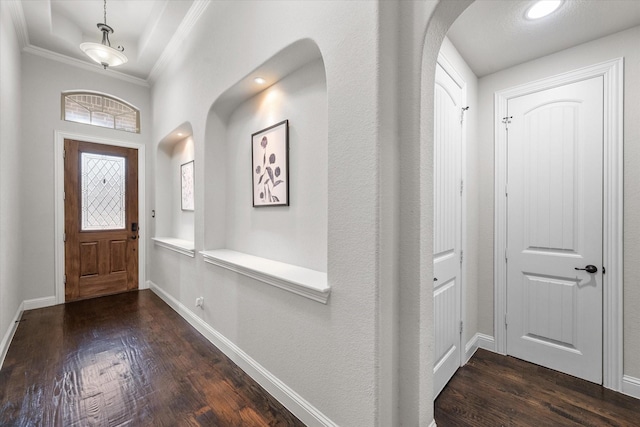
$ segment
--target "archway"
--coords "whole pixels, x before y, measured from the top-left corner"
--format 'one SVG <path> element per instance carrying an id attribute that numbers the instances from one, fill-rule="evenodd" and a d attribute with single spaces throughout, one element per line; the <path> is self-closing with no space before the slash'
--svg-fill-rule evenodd
<path id="1" fill-rule="evenodd" d="M 428 224 L 422 224 L 429 215 L 432 207 L 428 205 L 433 195 L 429 192 L 431 184 L 430 179 L 433 173 L 430 167 L 432 157 L 433 107 L 433 67 L 435 66 L 437 50 L 435 44 L 439 47 L 442 40 L 455 20 L 462 14 L 463 9 L 454 14 L 446 5 L 438 4 L 428 25 L 423 50 L 421 71 L 420 134 L 420 185 L 424 187 L 420 195 L 423 200 L 421 207 L 422 216 L 421 220 L 421 247 L 426 255 L 428 250 L 427 246 L 431 239 L 428 228 Z M 492 101 L 494 92 L 518 85 L 523 83 L 525 77 L 528 81 L 540 79 L 567 72 L 622 56 L 627 56 L 629 52 L 625 52 L 622 47 L 614 46 L 604 53 L 604 45 L 611 46 L 614 35 L 608 42 L 598 42 L 609 35 L 594 35 L 595 40 L 582 41 L 570 46 L 562 48 L 572 50 L 566 60 L 560 61 L 561 53 L 551 55 L 547 53 L 544 59 L 527 59 L 526 67 L 519 65 L 512 70 L 513 65 L 509 65 L 491 73 L 496 73 L 494 77 L 489 78 L 484 88 L 484 98 L 489 98 L 489 91 Z M 483 311 L 487 316 L 493 316 L 493 306 L 494 302 L 492 272 L 493 259 L 498 259 L 489 246 L 484 246 L 489 248 L 485 259 L 488 263 L 487 273 L 483 279 L 486 284 L 482 289 L 482 294 L 486 295 Z M 486 155 L 489 160 L 485 162 L 486 172 L 492 176 L 486 179 L 485 188 L 492 187 L 484 193 L 487 197 L 482 200 L 488 206 L 489 214 L 484 217 L 488 228 L 493 227 L 493 212 L 492 214 L 494 192 L 492 171 L 493 165 L 493 154 Z M 485 112 L 480 119 L 485 123 L 484 127 L 493 127 L 493 107 L 485 102 Z M 484 322 L 487 334 L 492 333 L 497 337 L 494 327 L 502 325 L 502 317 L 496 317 Z M 428 297 L 421 294 L 421 313 L 428 313 L 428 317 L 421 314 L 421 322 L 431 316 L 429 306 L 432 302 L 426 302 Z M 493 141 L 487 131 L 482 130 L 485 140 L 482 150 L 493 150 Z M 426 294 L 429 284 L 429 275 L 421 274 L 421 286 Z M 632 252 L 636 250 L 627 240 L 624 248 Z M 632 322 L 628 322 L 624 328 L 635 328 Z M 428 353 L 421 353 L 421 363 L 425 360 Z M 605 386 L 620 389 L 613 384 L 605 382 Z M 421 264 L 421 270 L 426 273 L 428 266 Z M 632 360 L 627 369 L 632 369 L 636 362 Z M 493 236 L 490 229 L 485 239 L 490 239 L 489 235 Z M 496 80 L 507 81 L 498 85 Z M 427 370 L 429 365 L 422 366 L 423 370 Z M 610 347 L 610 340 L 606 340 L 606 345 Z M 620 368 L 619 376 L 622 377 L 622 368 Z M 629 341 L 627 337 L 627 345 L 633 345 Z M 429 345 L 421 344 L 421 349 Z M 477 74 L 482 78 L 486 74 Z M 629 178 L 628 170 L 624 174 Z M 631 112 L 627 111 L 627 119 Z M 622 314 L 618 320 L 622 322 Z M 611 272 L 608 265 L 607 273 Z M 627 78 L 632 78 L 629 73 Z M 627 128 L 624 133 L 629 133 Z M 622 37 L 618 34 L 614 37 Z M 529 68 L 529 60 L 532 66 Z M 488 244 L 492 242 L 487 240 Z"/>

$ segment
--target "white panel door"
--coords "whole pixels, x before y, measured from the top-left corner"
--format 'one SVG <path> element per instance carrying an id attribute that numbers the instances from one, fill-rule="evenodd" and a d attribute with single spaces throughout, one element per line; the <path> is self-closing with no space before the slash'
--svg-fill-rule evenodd
<path id="1" fill-rule="evenodd" d="M 512 116 L 508 128 L 507 341 L 507 354 L 597 383 L 602 383 L 602 298 L 603 84 L 602 76 L 508 100 L 508 116 Z M 588 265 L 597 268 L 597 272 L 580 271 Z"/>
<path id="2" fill-rule="evenodd" d="M 436 72 L 435 95 L 434 146 L 434 272 L 434 326 L 435 334 L 434 396 L 438 395 L 460 365 L 460 327 L 461 287 L 460 283 L 461 267 L 460 257 L 461 235 L 461 193 L 462 89 L 438 63 Z"/>

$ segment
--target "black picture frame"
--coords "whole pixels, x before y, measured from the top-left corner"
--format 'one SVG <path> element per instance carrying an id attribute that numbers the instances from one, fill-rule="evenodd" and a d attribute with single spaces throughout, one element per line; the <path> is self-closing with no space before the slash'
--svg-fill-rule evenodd
<path id="1" fill-rule="evenodd" d="M 289 206 L 289 124 L 287 119 L 257 132 L 251 135 L 252 177 L 252 193 L 253 207 L 284 206 Z"/>

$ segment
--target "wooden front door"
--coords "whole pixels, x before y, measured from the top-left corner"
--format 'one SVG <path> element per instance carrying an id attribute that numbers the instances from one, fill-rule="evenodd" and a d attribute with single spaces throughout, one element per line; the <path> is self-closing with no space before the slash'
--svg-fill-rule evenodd
<path id="1" fill-rule="evenodd" d="M 65 139 L 65 301 L 72 301 L 138 289 L 138 153 L 136 149 L 83 142 Z"/>

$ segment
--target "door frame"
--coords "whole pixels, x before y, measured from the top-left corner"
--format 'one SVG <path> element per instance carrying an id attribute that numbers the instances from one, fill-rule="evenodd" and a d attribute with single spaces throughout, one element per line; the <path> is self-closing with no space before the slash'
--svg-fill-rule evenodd
<path id="1" fill-rule="evenodd" d="M 506 196 L 507 174 L 507 139 L 502 120 L 507 114 L 507 103 L 509 99 L 595 77 L 602 76 L 604 81 L 603 152 L 603 264 L 606 268 L 603 280 L 603 387 L 618 391 L 622 390 L 623 364 L 623 168 L 623 100 L 624 64 L 623 57 L 611 60 L 517 86 L 496 92 L 494 96 L 495 178 L 494 198 L 495 202 L 494 221 L 494 325 L 495 349 L 498 353 L 506 354 L 507 267 L 505 260 L 507 245 L 507 209 Z"/>
<path id="2" fill-rule="evenodd" d="M 460 249 L 462 258 L 462 262 L 460 266 L 460 302 L 458 300 L 460 312 L 460 320 L 463 325 L 463 330 L 460 334 L 459 340 L 460 360 L 460 366 L 464 366 L 468 360 L 467 356 L 470 351 L 467 347 L 468 343 L 464 338 L 465 333 L 464 325 L 467 325 L 466 310 L 466 289 L 467 283 L 465 272 L 466 264 L 464 260 L 464 253 L 466 252 L 467 238 L 467 223 L 466 218 L 467 208 L 465 186 L 467 175 L 467 154 L 466 143 L 467 119 L 461 116 L 460 166 L 460 176 L 462 188 L 462 193 L 460 199 L 460 229 Z M 436 63 L 440 65 L 443 69 L 461 89 L 462 94 L 461 99 L 461 105 L 467 105 L 467 84 L 463 77 L 444 53 L 440 50 Z"/>
<path id="3" fill-rule="evenodd" d="M 138 220 L 140 225 L 138 254 L 139 258 L 138 279 L 138 290 L 147 288 L 146 279 L 146 235 L 147 225 L 146 221 L 145 168 L 146 160 L 145 145 L 141 143 L 117 140 L 56 130 L 54 134 L 55 145 L 54 152 L 54 182 L 55 210 L 54 214 L 55 232 L 54 242 L 55 246 L 54 252 L 55 260 L 55 294 L 56 304 L 63 304 L 65 300 L 65 289 L 64 278 L 65 270 L 64 223 L 65 218 L 64 205 L 64 139 L 72 139 L 91 143 L 138 149 Z"/>

